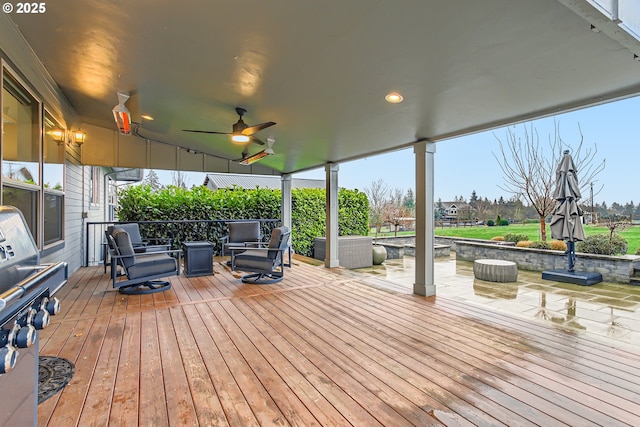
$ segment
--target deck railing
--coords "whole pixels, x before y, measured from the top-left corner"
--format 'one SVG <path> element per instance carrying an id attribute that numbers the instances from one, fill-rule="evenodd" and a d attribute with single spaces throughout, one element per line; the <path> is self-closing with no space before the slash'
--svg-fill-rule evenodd
<path id="1" fill-rule="evenodd" d="M 221 238 L 229 233 L 227 223 L 237 221 L 259 221 L 263 238 L 268 241 L 272 229 L 281 225 L 281 219 L 222 219 L 218 220 L 177 220 L 155 221 L 133 221 L 87 222 L 86 227 L 86 233 L 84 266 L 96 265 L 104 262 L 104 256 L 106 248 L 106 241 L 105 232 L 109 225 L 137 222 L 140 227 L 140 231 L 143 238 L 151 243 L 163 244 L 169 242 L 173 248 L 178 249 L 182 247 L 182 242 L 189 241 L 210 241 L 214 246 L 214 255 L 220 255 L 222 247 Z"/>

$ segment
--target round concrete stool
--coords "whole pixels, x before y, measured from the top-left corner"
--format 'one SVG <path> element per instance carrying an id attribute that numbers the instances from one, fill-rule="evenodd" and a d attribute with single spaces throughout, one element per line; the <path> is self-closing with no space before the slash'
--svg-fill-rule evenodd
<path id="1" fill-rule="evenodd" d="M 496 282 L 513 282 L 517 281 L 518 271 L 516 262 L 492 259 L 479 259 L 474 261 L 473 269 L 475 278 L 482 280 Z"/>

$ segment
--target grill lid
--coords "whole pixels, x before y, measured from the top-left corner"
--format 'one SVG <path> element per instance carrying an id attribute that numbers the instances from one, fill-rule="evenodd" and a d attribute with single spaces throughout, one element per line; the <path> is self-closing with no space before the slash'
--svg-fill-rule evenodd
<path id="1" fill-rule="evenodd" d="M 0 293 L 7 290 L 33 273 L 35 268 L 39 263 L 39 252 L 22 214 L 17 208 L 10 206 L 0 206 Z"/>

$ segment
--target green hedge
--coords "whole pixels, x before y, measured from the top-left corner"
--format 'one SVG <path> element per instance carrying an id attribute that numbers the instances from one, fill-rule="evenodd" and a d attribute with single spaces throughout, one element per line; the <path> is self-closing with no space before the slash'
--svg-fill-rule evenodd
<path id="1" fill-rule="evenodd" d="M 281 191 L 259 188 L 248 190 L 236 188 L 213 191 L 203 186 L 186 189 L 170 187 L 154 192 L 149 185 L 137 185 L 121 188 L 118 192 L 119 207 L 117 213 L 120 221 L 196 220 L 237 219 L 273 219 L 280 218 Z M 292 241 L 295 252 L 308 256 L 312 255 L 314 237 L 325 236 L 325 189 L 292 189 Z M 368 235 L 369 213 L 367 194 L 357 190 L 339 189 L 339 235 Z M 226 232 L 221 226 L 220 230 L 207 233 L 207 238 L 218 239 Z M 202 230 L 193 229 L 188 231 L 188 235 L 197 236 Z"/>

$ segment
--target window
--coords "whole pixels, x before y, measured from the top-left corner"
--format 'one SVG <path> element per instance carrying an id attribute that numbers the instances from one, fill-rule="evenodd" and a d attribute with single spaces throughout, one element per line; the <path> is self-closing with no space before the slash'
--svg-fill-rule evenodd
<path id="1" fill-rule="evenodd" d="M 40 191 L 40 104 L 18 81 L 3 73 L 2 106 L 3 132 L 2 137 L 2 203 L 6 205 L 13 205 L 22 211 L 31 232 L 37 243 L 39 234 L 39 216 L 38 203 Z"/>
<path id="2" fill-rule="evenodd" d="M 55 130 L 63 130 L 63 127 L 45 110 L 44 125 L 43 150 L 44 154 L 43 161 L 43 187 L 44 193 L 43 208 L 44 228 L 43 226 L 44 242 L 45 246 L 64 239 L 64 232 L 63 228 L 64 220 L 64 186 L 65 168 L 64 164 L 65 158 L 65 141 L 60 142 L 56 142 L 52 136 Z"/>
<path id="3" fill-rule="evenodd" d="M 91 167 L 90 176 L 90 183 L 91 187 L 90 198 L 90 204 L 95 206 L 100 204 L 100 171 L 101 171 L 100 167 Z"/>
<path id="4" fill-rule="evenodd" d="M 7 69 L 3 67 L 1 104 L 2 108 L 3 132 L 1 138 L 1 170 L 2 204 L 15 206 L 22 212 L 33 237 L 40 249 L 64 239 L 64 213 L 65 141 L 56 142 L 53 136 L 54 130 L 64 129 L 49 113 L 43 110 L 42 104 L 20 81 L 9 74 Z"/>

